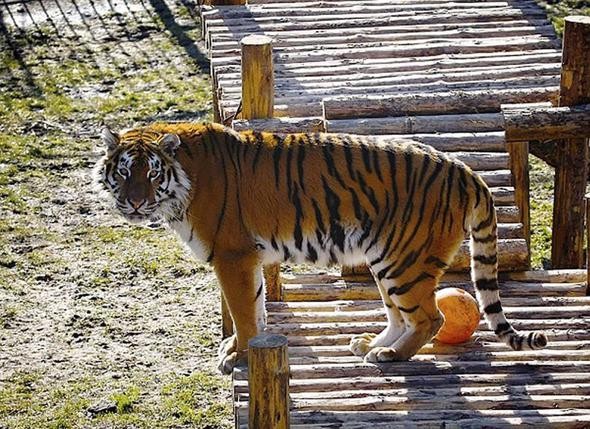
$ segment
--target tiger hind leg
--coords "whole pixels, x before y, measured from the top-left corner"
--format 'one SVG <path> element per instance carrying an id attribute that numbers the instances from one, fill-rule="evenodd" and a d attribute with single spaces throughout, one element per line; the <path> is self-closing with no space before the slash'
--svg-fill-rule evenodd
<path id="1" fill-rule="evenodd" d="M 389 344 L 373 348 L 365 355 L 365 360 L 369 362 L 383 362 L 407 360 L 416 354 L 421 347 L 431 340 L 441 327 L 444 319 L 436 304 L 435 297 L 435 289 L 438 283 L 438 278 L 421 269 L 425 267 L 414 266 L 411 270 L 395 279 L 385 279 L 381 281 L 386 290 L 387 294 L 396 306 L 402 317 L 405 325 L 405 330 L 395 341 Z"/>
<path id="2" fill-rule="evenodd" d="M 405 327 L 405 322 L 400 311 L 387 293 L 386 289 L 380 281 L 375 277 L 384 305 L 387 318 L 387 326 L 380 334 L 365 333 L 355 336 L 351 339 L 349 347 L 351 352 L 357 356 L 365 356 L 371 350 L 378 347 L 383 347 L 392 345 L 404 333 Z"/>

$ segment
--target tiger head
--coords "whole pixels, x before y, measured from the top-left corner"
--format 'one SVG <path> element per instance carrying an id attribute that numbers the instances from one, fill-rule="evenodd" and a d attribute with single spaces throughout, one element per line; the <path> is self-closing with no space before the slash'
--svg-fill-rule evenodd
<path id="1" fill-rule="evenodd" d="M 175 157 L 176 151 L 182 142 L 178 135 L 162 133 L 147 129 L 137 129 L 119 135 L 105 127 L 101 134 L 101 139 L 106 148 L 105 156 L 97 162 L 94 173 L 95 180 L 100 187 L 110 198 L 120 213 L 128 220 L 134 223 L 163 218 L 171 220 L 179 217 L 186 204 L 190 189 L 190 182 L 185 172 Z"/>

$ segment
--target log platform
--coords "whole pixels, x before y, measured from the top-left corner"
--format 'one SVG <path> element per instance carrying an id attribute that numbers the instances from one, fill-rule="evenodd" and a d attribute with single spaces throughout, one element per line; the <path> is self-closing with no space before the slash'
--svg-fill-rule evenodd
<path id="1" fill-rule="evenodd" d="M 378 332 L 385 327 L 385 317 L 375 284 L 367 278 L 324 275 L 299 275 L 272 286 L 268 307 L 268 333 L 287 336 L 289 365 L 284 365 L 285 346 L 274 336 L 275 346 L 268 356 L 278 363 L 258 380 L 283 380 L 268 391 L 256 387 L 249 413 L 248 368 L 235 369 L 233 379 L 236 427 L 348 428 L 469 427 L 590 427 L 590 301 L 585 270 L 529 271 L 530 252 L 528 146 L 531 130 L 538 130 L 541 113 L 559 126 L 564 115 L 583 118 L 563 128 L 572 136 L 586 128 L 588 107 L 565 107 L 579 102 L 559 104 L 562 66 L 561 44 L 541 8 L 531 0 L 248 0 L 205 0 L 219 6 L 201 5 L 202 28 L 211 63 L 215 119 L 236 128 L 283 132 L 334 132 L 410 138 L 447 152 L 468 164 L 483 177 L 492 190 L 499 219 L 499 265 L 502 272 L 501 293 L 508 318 L 521 330 L 544 329 L 549 337 L 547 350 L 515 353 L 498 341 L 482 322 L 470 342 L 459 346 L 428 344 L 409 362 L 376 365 L 365 363 L 347 350 L 351 336 L 365 332 Z M 242 60 L 247 36 L 268 36 L 273 56 L 268 56 L 268 46 L 259 46 L 271 60 L 257 67 L 260 82 L 243 80 Z M 456 286 L 474 292 L 465 272 L 469 266 L 469 249 L 465 241 L 441 287 Z M 255 349 L 256 372 L 265 365 L 264 350 Z M 259 415 L 271 390 L 273 403 L 268 415 Z M 265 105 L 262 114 L 252 114 L 248 105 Z M 225 318 L 224 333 L 231 331 L 231 321 Z M 571 253 L 580 260 L 580 248 Z M 588 52 L 586 45 L 575 51 Z M 506 138 L 508 126 L 513 134 Z"/>
<path id="2" fill-rule="evenodd" d="M 290 428 L 324 428 L 501 427 L 516 425 L 538 428 L 590 428 L 590 296 L 585 296 L 586 270 L 506 273 L 500 286 L 506 313 L 517 329 L 525 330 L 542 329 L 549 335 L 549 346 L 543 351 L 514 352 L 498 340 L 483 321 L 470 342 L 460 345 L 427 344 L 411 361 L 386 364 L 368 364 L 349 352 L 348 344 L 352 335 L 367 332 L 378 332 L 384 328 L 386 319 L 376 286 L 371 281 L 350 281 L 334 276 L 296 276 L 283 282 L 285 302 L 267 302 L 269 333 L 287 335 L 290 367 Z M 248 428 L 248 369 L 236 369 L 233 376 L 236 427 Z M 464 274 L 448 274 L 441 287 L 461 287 L 473 293 L 472 285 Z"/>

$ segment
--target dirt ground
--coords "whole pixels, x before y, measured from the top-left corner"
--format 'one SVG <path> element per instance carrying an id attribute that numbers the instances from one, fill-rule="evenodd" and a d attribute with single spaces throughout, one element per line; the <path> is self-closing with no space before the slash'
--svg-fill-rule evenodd
<path id="1" fill-rule="evenodd" d="M 91 182 L 91 168 L 103 151 L 96 137 L 104 122 L 117 129 L 157 120 L 206 120 L 210 115 L 210 87 L 206 60 L 196 43 L 201 32 L 192 1 L 136 1 L 60 0 L 0 3 L 0 98 L 0 428 L 229 427 L 232 418 L 229 379 L 218 375 L 214 358 L 220 338 L 220 303 L 215 279 L 209 267 L 197 264 L 169 231 L 128 226 L 98 199 Z"/>

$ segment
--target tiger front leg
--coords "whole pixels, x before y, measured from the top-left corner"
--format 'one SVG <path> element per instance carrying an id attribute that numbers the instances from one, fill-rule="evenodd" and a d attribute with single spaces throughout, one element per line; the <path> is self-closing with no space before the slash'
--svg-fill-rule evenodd
<path id="1" fill-rule="evenodd" d="M 264 284 L 261 267 L 255 257 L 233 257 L 217 258 L 214 262 L 215 271 L 235 327 L 235 335 L 223 341 L 218 354 L 220 371 L 225 374 L 230 374 L 236 366 L 247 363 L 247 355 L 248 341 L 262 331 L 265 327 Z"/>
<path id="2" fill-rule="evenodd" d="M 408 360 L 416 354 L 438 331 L 442 325 L 444 319 L 436 304 L 434 292 L 438 281 L 431 276 L 418 272 L 420 274 L 411 274 L 405 275 L 396 281 L 384 282 L 387 287 L 388 293 L 400 312 L 404 320 L 406 328 L 402 335 L 393 343 L 386 346 L 373 348 L 365 357 L 365 361 L 372 362 L 384 362 Z"/>
<path id="3" fill-rule="evenodd" d="M 385 290 L 383 285 L 375 278 L 377 284 L 384 304 L 388 323 L 385 329 L 380 334 L 365 333 L 352 337 L 349 347 L 351 352 L 357 356 L 366 356 L 373 348 L 390 346 L 403 334 L 405 329 L 404 320 L 400 312 Z"/>

